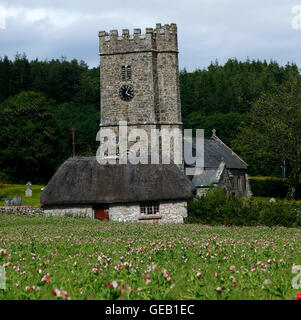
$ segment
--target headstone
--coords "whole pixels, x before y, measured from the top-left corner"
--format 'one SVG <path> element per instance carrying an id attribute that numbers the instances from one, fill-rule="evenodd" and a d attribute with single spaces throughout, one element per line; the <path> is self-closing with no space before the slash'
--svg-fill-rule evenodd
<path id="1" fill-rule="evenodd" d="M 25 192 L 25 196 L 28 197 L 32 197 L 32 190 L 30 188 L 32 185 L 30 181 L 25 185 L 27 186 L 27 190 Z"/>
<path id="2" fill-rule="evenodd" d="M 5 199 L 4 202 L 4 206 L 10 206 L 11 204 L 11 200 L 9 199 Z"/>
<path id="3" fill-rule="evenodd" d="M 20 206 L 21 204 L 21 199 L 22 201 L 21 196 L 17 195 L 15 195 L 12 200 L 12 205 L 15 206 Z"/>

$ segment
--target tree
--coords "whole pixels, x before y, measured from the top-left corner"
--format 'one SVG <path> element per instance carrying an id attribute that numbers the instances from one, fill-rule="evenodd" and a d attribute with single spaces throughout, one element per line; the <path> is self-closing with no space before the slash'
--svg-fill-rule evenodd
<path id="1" fill-rule="evenodd" d="M 47 100 L 43 94 L 34 92 L 22 92 L 17 95 L 6 100 L 0 107 L 0 121 L 1 125 L 0 144 L 0 166 L 2 175 L 6 176 L 11 182 L 16 182 L 23 183 L 29 180 L 33 182 L 45 182 L 50 178 L 57 167 L 64 158 L 64 151 L 66 147 L 62 145 L 62 141 L 59 130 L 60 126 L 51 109 L 50 105 L 55 102 Z"/>
<path id="2" fill-rule="evenodd" d="M 234 143 L 235 147 L 243 157 L 246 156 L 246 160 L 250 156 L 260 161 L 264 161 L 269 160 L 273 161 L 277 158 L 279 167 L 285 161 L 287 168 L 289 186 L 287 198 L 294 198 L 296 189 L 299 182 L 301 171 L 301 81 L 300 77 L 294 78 L 277 87 L 271 92 L 263 94 L 253 105 L 248 115 L 248 124 L 241 127 L 240 132 Z"/>

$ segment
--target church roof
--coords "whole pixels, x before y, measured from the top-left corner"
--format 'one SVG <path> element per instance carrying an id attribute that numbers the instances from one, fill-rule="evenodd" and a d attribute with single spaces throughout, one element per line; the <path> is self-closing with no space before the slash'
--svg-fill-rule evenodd
<path id="1" fill-rule="evenodd" d="M 247 169 L 247 164 L 218 138 L 216 137 L 210 138 L 204 138 L 204 168 L 218 168 L 223 159 L 228 169 Z M 195 157 L 196 151 L 195 144 L 195 140 L 194 138 L 192 143 L 193 147 L 193 154 Z"/>
<path id="2" fill-rule="evenodd" d="M 117 203 L 185 199 L 192 198 L 194 187 L 190 181 L 179 169 L 176 165 L 145 165 L 141 164 L 135 165 L 128 164 L 106 165 L 101 165 L 97 162 L 96 157 L 74 157 L 65 161 L 52 178 L 41 194 L 41 203 L 44 205 L 89 204 L 106 203 Z"/>
<path id="3" fill-rule="evenodd" d="M 211 185 L 212 184 L 219 184 L 221 180 L 223 174 L 226 169 L 225 161 L 221 161 L 218 168 L 214 168 L 204 169 L 204 170 L 201 174 L 197 174 L 192 177 L 192 183 L 197 187 L 206 187 Z"/>

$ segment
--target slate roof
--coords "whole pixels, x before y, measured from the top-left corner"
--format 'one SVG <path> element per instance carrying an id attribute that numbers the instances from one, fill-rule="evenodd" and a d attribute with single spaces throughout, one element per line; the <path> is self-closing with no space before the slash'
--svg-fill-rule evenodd
<path id="1" fill-rule="evenodd" d="M 197 187 L 202 187 L 208 186 L 216 182 L 216 177 L 217 169 L 206 169 L 201 173 L 203 174 L 195 175 L 192 178 L 192 183 Z"/>
<path id="2" fill-rule="evenodd" d="M 218 139 L 210 138 L 204 138 L 204 168 L 218 168 L 223 158 L 228 169 L 242 169 L 246 170 L 248 165 L 242 161 L 237 155 L 221 141 L 217 138 Z M 195 156 L 196 149 L 195 146 L 195 138 L 192 143 L 193 145 L 193 155 Z"/>
<path id="3" fill-rule="evenodd" d="M 135 165 L 127 164 L 105 165 L 101 165 L 97 162 L 96 157 L 74 157 L 65 161 L 52 178 L 41 194 L 41 203 L 44 205 L 89 204 L 106 203 L 117 203 L 149 201 L 189 199 L 193 195 L 194 187 L 191 182 L 179 169 L 176 165 L 145 165 L 141 164 Z"/>

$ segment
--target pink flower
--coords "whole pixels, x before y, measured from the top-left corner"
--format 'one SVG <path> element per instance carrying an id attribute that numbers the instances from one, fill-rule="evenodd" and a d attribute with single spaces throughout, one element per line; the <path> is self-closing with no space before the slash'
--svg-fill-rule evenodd
<path id="1" fill-rule="evenodd" d="M 52 291 L 52 294 L 55 296 L 60 297 L 65 299 L 69 294 L 68 292 L 63 290 L 56 289 Z"/>
<path id="2" fill-rule="evenodd" d="M 50 275 L 44 275 L 41 280 L 41 281 L 45 283 L 50 281 Z"/>
<path id="3" fill-rule="evenodd" d="M 3 265 L 5 269 L 6 268 L 9 266 L 12 266 L 12 264 L 13 263 L 10 262 L 6 263 Z"/>
<path id="4" fill-rule="evenodd" d="M 216 292 L 217 291 L 221 293 L 222 292 L 222 288 L 220 286 L 216 288 Z"/>

